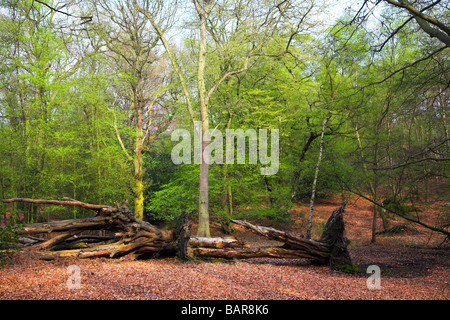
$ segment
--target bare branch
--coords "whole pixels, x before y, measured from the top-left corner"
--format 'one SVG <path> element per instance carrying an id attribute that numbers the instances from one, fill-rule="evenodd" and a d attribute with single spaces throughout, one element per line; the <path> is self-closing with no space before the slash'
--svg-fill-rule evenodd
<path id="1" fill-rule="evenodd" d="M 406 220 L 423 226 L 424 227 L 433 231 L 439 232 L 444 234 L 448 236 L 450 236 L 450 232 L 440 228 L 426 224 L 421 221 L 414 219 L 389 208 L 384 206 L 381 204 L 360 193 L 350 189 L 350 188 L 346 187 L 348 191 L 361 197 L 367 200 L 375 205 L 400 217 Z"/>
<path id="2" fill-rule="evenodd" d="M 398 165 L 395 165 L 390 167 L 374 168 L 369 168 L 372 170 L 393 170 L 404 167 L 422 162 L 429 161 L 439 162 L 444 161 L 450 161 L 450 158 L 438 158 L 428 157 L 426 158 L 421 159 L 413 161 L 412 161 Z"/>
<path id="3" fill-rule="evenodd" d="M 62 201 L 58 200 L 47 200 L 23 198 L 12 198 L 10 199 L 1 199 L 0 201 L 4 203 L 23 202 L 27 203 L 42 204 L 49 204 L 63 206 L 77 206 L 89 209 L 95 210 L 99 210 L 107 208 L 109 208 L 109 206 L 103 205 L 97 205 L 85 203 L 72 199 L 67 198 L 63 198 L 63 200 Z"/>
<path id="4" fill-rule="evenodd" d="M 182 88 L 183 93 L 186 99 L 187 107 L 192 122 L 195 122 L 196 118 L 194 111 L 193 112 L 192 99 L 189 90 L 188 91 L 187 81 L 182 70 L 178 63 L 174 53 L 171 47 L 164 36 L 164 32 L 158 24 L 155 19 L 153 15 L 147 10 L 139 6 L 136 0 L 132 0 L 136 9 L 140 12 L 145 15 L 145 16 L 150 22 L 155 31 L 158 35 L 165 48 L 171 62 L 180 80 Z"/>
<path id="5" fill-rule="evenodd" d="M 113 113 L 114 122 L 113 125 L 116 135 L 116 136 L 123 151 L 129 161 L 133 161 L 133 159 L 130 155 L 126 149 L 124 144 L 121 138 L 117 125 L 117 120 L 116 115 L 114 109 L 114 107 L 111 108 L 111 109 Z"/>
<path id="6" fill-rule="evenodd" d="M 436 19 L 430 16 L 423 13 L 425 9 L 430 9 L 431 5 L 421 10 L 419 10 L 404 0 L 397 1 L 393 0 L 384 0 L 387 2 L 397 7 L 406 9 L 416 20 L 422 30 L 432 37 L 435 37 L 448 46 L 450 46 L 450 28 L 443 23 Z M 432 28 L 431 25 L 433 25 L 439 29 Z M 441 1 L 436 1 L 433 5 L 438 3 Z"/>
<path id="7" fill-rule="evenodd" d="M 53 7 L 46 3 L 42 1 L 37 0 L 33 0 L 36 2 L 47 7 L 53 11 L 63 14 L 67 16 L 75 18 L 85 20 L 81 22 L 80 25 L 91 22 L 93 17 L 91 16 L 77 16 L 60 10 Z"/>
<path id="8" fill-rule="evenodd" d="M 425 14 L 421 11 L 411 5 L 406 1 L 402 0 L 398 1 L 399 2 L 392 0 L 384 0 L 386 1 L 394 6 L 406 9 L 409 13 L 416 17 L 420 18 L 432 24 L 440 29 L 446 33 L 450 36 L 450 27 L 447 26 L 438 20 Z"/>

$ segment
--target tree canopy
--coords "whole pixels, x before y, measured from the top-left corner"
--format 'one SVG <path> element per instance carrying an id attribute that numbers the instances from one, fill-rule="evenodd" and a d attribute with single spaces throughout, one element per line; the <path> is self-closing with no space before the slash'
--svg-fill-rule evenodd
<path id="1" fill-rule="evenodd" d="M 314 200 L 334 193 L 346 198 L 351 194 L 364 197 L 374 204 L 373 242 L 376 234 L 376 222 L 380 217 L 386 230 L 392 214 L 448 235 L 448 216 L 438 225 L 425 224 L 414 207 L 415 200 L 430 201 L 433 192 L 444 192 L 448 184 L 450 141 L 449 131 L 450 71 L 449 55 L 450 37 L 449 4 L 445 1 L 363 1 L 343 7 L 341 3 L 316 0 L 219 0 L 165 1 L 135 0 L 93 1 L 57 0 L 1 0 L 0 5 L 0 198 L 36 198 L 56 199 L 65 196 L 85 202 L 107 204 L 128 200 L 137 219 L 173 221 L 182 211 L 199 216 L 199 236 L 209 236 L 210 219 L 221 222 L 227 232 L 234 231 L 230 219 L 254 216 L 289 222 L 289 212 L 296 202 L 310 201 L 312 220 Z M 83 208 L 53 208 L 14 203 L 14 208 L 25 222 L 38 222 L 52 215 L 79 217 L 87 214 Z M 191 162 L 176 164 L 171 157 L 173 148 L 180 142 L 171 134 L 178 128 L 190 133 Z M 237 163 L 239 138 L 233 138 L 233 163 L 227 163 L 227 130 L 244 132 L 245 163 Z M 276 152 L 279 170 L 272 174 L 261 174 L 261 169 L 269 167 Z M 251 161 L 252 129 L 255 133 L 256 161 Z M 196 152 L 200 152 L 200 163 L 195 162 Z M 193 139 L 197 131 L 201 142 Z"/>

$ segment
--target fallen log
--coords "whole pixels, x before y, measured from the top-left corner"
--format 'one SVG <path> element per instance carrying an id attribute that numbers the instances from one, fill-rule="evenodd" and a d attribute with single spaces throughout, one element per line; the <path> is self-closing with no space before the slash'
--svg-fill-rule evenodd
<path id="1" fill-rule="evenodd" d="M 238 220 L 231 220 L 232 222 L 266 238 L 284 243 L 282 246 L 274 247 L 247 248 L 243 249 L 233 248 L 210 248 L 201 247 L 193 248 L 193 252 L 194 256 L 230 259 L 242 259 L 268 257 L 271 258 L 296 258 L 309 259 L 318 264 L 328 264 L 333 267 L 339 265 L 352 265 L 351 259 L 347 249 L 347 240 L 345 237 L 345 227 L 343 218 L 343 214 L 345 207 L 345 202 L 340 207 L 333 211 L 325 226 L 324 231 L 319 241 L 308 240 L 294 234 L 267 227 L 254 225 L 246 221 Z"/>
<path id="2" fill-rule="evenodd" d="M 233 249 L 224 250 L 220 249 L 206 248 L 193 248 L 192 251 L 194 256 L 208 258 L 238 259 L 263 258 L 270 258 L 293 259 L 310 259 L 325 265 L 326 260 L 324 256 L 323 259 L 319 259 L 317 255 L 311 255 L 306 252 L 299 250 L 283 248 L 284 247 L 259 247 L 257 248 Z"/>
<path id="3" fill-rule="evenodd" d="M 24 245 L 22 246 L 27 246 L 34 245 L 38 243 L 44 242 L 47 240 L 45 239 L 37 238 L 35 237 L 30 236 L 26 237 L 19 237 L 18 240 L 19 244 Z"/>
<path id="4" fill-rule="evenodd" d="M 98 210 L 100 211 L 105 209 L 112 208 L 111 207 L 104 205 L 97 205 L 84 203 L 70 198 L 64 197 L 63 200 L 56 200 L 38 199 L 20 198 L 2 199 L 1 201 L 5 203 L 22 202 L 26 203 L 41 204 L 50 204 L 64 206 L 78 206 L 89 209 L 94 210 Z"/>
<path id="5" fill-rule="evenodd" d="M 327 254 L 329 250 L 327 243 L 323 243 L 312 240 L 307 240 L 297 235 L 272 228 L 269 227 L 257 226 L 251 224 L 246 221 L 236 220 L 232 220 L 233 223 L 240 225 L 250 230 L 255 233 L 263 236 L 268 238 L 272 240 L 276 240 L 284 243 L 284 247 L 295 249 L 308 253 L 313 256 L 322 256 Z"/>
<path id="6" fill-rule="evenodd" d="M 65 198 L 61 201 L 57 200 L 44 200 L 23 198 L 4 199 L 2 202 L 25 202 L 39 204 L 46 204 L 70 206 L 78 206 L 96 211 L 95 216 L 84 218 L 28 224 L 19 230 L 19 235 L 32 235 L 43 233 L 63 232 L 48 240 L 37 244 L 38 248 L 44 251 L 42 257 L 69 256 L 73 257 L 86 258 L 106 256 L 115 257 L 127 254 L 131 252 L 137 252 L 141 255 L 158 252 L 174 244 L 174 232 L 170 230 L 161 230 L 149 223 L 136 218 L 124 203 L 111 206 L 87 204 L 76 200 Z M 73 237 L 80 233 L 91 230 L 105 230 L 114 233 L 114 241 L 100 242 L 94 244 L 90 241 L 84 241 Z M 75 239 L 79 242 L 74 244 Z"/>
<path id="7" fill-rule="evenodd" d="M 218 249 L 235 248 L 244 247 L 248 247 L 248 245 L 241 241 L 235 238 L 231 237 L 217 238 L 195 237 L 191 237 L 189 240 L 189 246 L 193 247 L 213 248 Z"/>
<path id="8" fill-rule="evenodd" d="M 109 206 L 87 204 L 76 200 L 65 198 L 61 201 L 57 200 L 38 200 L 23 198 L 1 200 L 5 202 L 22 202 L 83 207 L 95 211 L 95 215 L 90 217 L 75 219 L 28 224 L 19 230 L 19 235 L 31 237 L 41 233 L 60 233 L 47 240 L 34 237 L 30 246 L 34 246 L 41 250 L 40 255 L 41 259 L 53 259 L 57 257 L 75 257 L 82 258 L 105 257 L 117 257 L 131 253 L 135 257 L 152 257 L 164 254 L 178 257 L 184 260 L 194 257 L 202 257 L 232 259 L 243 259 L 264 257 L 277 258 L 296 258 L 309 259 L 319 264 L 340 265 L 351 264 L 351 259 L 347 249 L 347 242 L 343 217 L 345 203 L 333 212 L 325 226 L 323 234 L 319 241 L 308 240 L 294 234 L 267 227 L 254 225 L 246 221 L 238 220 L 231 220 L 232 223 L 239 225 L 257 234 L 283 243 L 284 246 L 251 248 L 243 242 L 233 238 L 209 238 L 191 237 L 189 215 L 183 212 L 177 219 L 177 226 L 172 230 L 161 230 L 148 222 L 137 219 L 125 204 L 116 204 Z M 80 233 L 93 230 L 103 230 L 109 233 L 109 236 L 80 235 Z"/>
<path id="9" fill-rule="evenodd" d="M 77 234 L 81 233 L 84 230 L 80 229 L 72 229 L 67 232 L 59 235 L 48 240 L 38 245 L 39 248 L 43 249 L 47 249 L 57 245 L 58 244 L 72 237 Z"/>

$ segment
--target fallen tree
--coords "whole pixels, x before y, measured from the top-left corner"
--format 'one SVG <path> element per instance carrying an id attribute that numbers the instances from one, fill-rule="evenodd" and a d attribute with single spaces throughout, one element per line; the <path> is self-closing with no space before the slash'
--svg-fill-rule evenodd
<path id="1" fill-rule="evenodd" d="M 310 259 L 319 264 L 341 265 L 352 264 L 348 253 L 343 216 L 345 204 L 333 211 L 325 227 L 324 233 L 319 241 L 308 240 L 294 234 L 267 227 L 254 225 L 246 221 L 238 220 L 231 220 L 232 223 L 239 225 L 259 235 L 281 242 L 283 246 L 253 248 L 241 241 L 230 237 L 220 238 L 209 238 L 191 237 L 189 217 L 186 213 L 181 214 L 177 220 L 175 228 L 168 230 L 159 229 L 150 223 L 136 218 L 125 204 L 115 204 L 111 206 L 89 204 L 67 198 L 61 200 L 43 200 L 19 198 L 1 200 L 6 203 L 21 202 L 67 206 L 78 206 L 96 211 L 92 217 L 28 224 L 18 231 L 25 245 L 37 248 L 41 259 L 53 259 L 58 256 L 65 257 L 91 258 L 96 257 L 116 257 L 131 253 L 136 257 L 153 257 L 161 254 L 176 256 L 183 260 L 199 257 L 233 259 L 242 259 L 262 257 L 279 258 L 303 258 Z M 45 233 L 56 233 L 49 239 L 43 239 L 35 236 Z M 105 235 L 81 234 L 95 230 L 103 230 Z"/>
<path id="2" fill-rule="evenodd" d="M 296 258 L 309 259 L 318 264 L 328 264 L 332 266 L 341 265 L 351 265 L 352 263 L 347 247 L 347 240 L 345 237 L 345 227 L 343 217 L 345 207 L 345 203 L 332 212 L 325 226 L 324 231 L 319 241 L 309 240 L 294 234 L 267 227 L 254 225 L 246 221 L 236 220 L 230 220 L 236 224 L 242 226 L 251 231 L 257 234 L 283 243 L 282 246 L 235 249 L 199 248 L 194 248 L 193 253 L 195 256 L 231 259 L 241 259 L 267 257 L 272 258 Z"/>
<path id="3" fill-rule="evenodd" d="M 132 252 L 137 255 L 155 254 L 165 250 L 174 250 L 175 246 L 174 230 L 161 230 L 149 223 L 136 218 L 125 204 L 116 204 L 112 206 L 86 204 L 76 200 L 65 198 L 61 201 L 57 200 L 41 200 L 21 198 L 4 199 L 2 202 L 25 202 L 39 204 L 48 204 L 64 206 L 78 206 L 96 211 L 95 215 L 85 218 L 27 224 L 18 232 L 22 236 L 26 236 L 44 233 L 60 233 L 56 236 L 46 241 L 38 241 L 37 246 L 43 250 L 41 257 L 45 259 L 49 259 L 55 256 L 70 256 L 84 258 L 99 257 L 103 256 L 116 257 Z M 85 236 L 78 238 L 77 234 L 93 230 L 104 230 L 111 234 L 109 237 Z"/>

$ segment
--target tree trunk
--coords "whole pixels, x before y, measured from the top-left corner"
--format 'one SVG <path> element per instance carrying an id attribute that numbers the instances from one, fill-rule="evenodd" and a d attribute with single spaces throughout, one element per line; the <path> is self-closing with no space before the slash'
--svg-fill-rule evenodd
<path id="1" fill-rule="evenodd" d="M 199 203 L 199 216 L 197 236 L 202 237 L 210 237 L 209 218 L 209 164 L 205 161 L 205 157 L 202 156 L 202 162 L 200 165 Z M 204 142 L 202 142 L 202 154 L 206 146 Z"/>
<path id="2" fill-rule="evenodd" d="M 200 257 L 212 258 L 235 259 L 265 258 L 280 258 L 284 259 L 288 258 L 301 259 L 312 259 L 318 262 L 326 263 L 326 259 L 322 259 L 318 260 L 316 256 L 312 256 L 305 252 L 293 249 L 289 249 L 281 247 L 262 247 L 258 248 L 234 249 L 227 250 L 206 248 L 193 248 L 193 255 Z"/>
<path id="3" fill-rule="evenodd" d="M 144 136 L 143 127 L 143 111 L 142 104 L 139 99 L 137 92 L 133 89 L 132 96 L 132 108 L 135 114 L 136 120 L 136 135 L 134 155 L 134 176 L 135 184 L 134 188 L 135 198 L 135 203 L 134 214 L 137 219 L 143 219 L 144 186 L 143 179 L 143 140 Z"/>
<path id="4" fill-rule="evenodd" d="M 142 154 L 134 156 L 136 157 L 135 161 L 140 163 L 135 165 L 136 166 L 135 177 L 134 176 L 135 182 L 134 190 L 135 194 L 135 202 L 134 213 L 136 218 L 141 220 L 143 219 L 144 211 L 144 183 L 143 179 L 142 158 Z"/>
<path id="5" fill-rule="evenodd" d="M 220 220 L 223 230 L 225 234 L 230 235 L 235 232 L 234 226 L 230 220 L 233 214 L 233 197 L 231 183 L 231 178 L 227 161 L 225 159 L 223 167 L 223 191 L 222 200 L 224 213 Z M 230 113 L 228 117 L 227 125 L 225 126 L 225 130 L 229 130 L 231 126 L 232 116 Z M 226 104 L 231 104 L 232 99 L 230 94 L 227 95 L 228 103 Z M 228 86 L 232 85 L 231 84 L 231 77 L 227 82 Z"/>
<path id="6" fill-rule="evenodd" d="M 19 235 L 32 235 L 41 233 L 64 232 L 38 246 L 42 249 L 51 251 L 43 254 L 43 258 L 52 258 L 56 256 L 70 256 L 82 258 L 105 256 L 114 257 L 123 255 L 131 252 L 138 253 L 137 255 L 154 254 L 167 249 L 169 247 L 175 247 L 174 230 L 161 230 L 149 223 L 136 218 L 125 204 L 116 204 L 112 207 L 108 206 L 87 204 L 71 199 L 66 199 L 62 201 L 54 200 L 40 200 L 15 198 L 2 200 L 4 202 L 26 202 L 30 203 L 79 206 L 97 211 L 96 216 L 85 218 L 29 224 L 25 226 L 19 231 Z M 112 240 L 91 245 L 90 241 L 78 241 L 78 245 L 74 246 L 72 242 L 76 240 L 74 236 L 82 231 L 105 230 L 115 234 L 110 239 Z M 57 249 L 73 247 L 77 249 L 52 251 Z"/>
<path id="7" fill-rule="evenodd" d="M 229 181 L 228 170 L 228 165 L 226 164 L 224 165 L 223 180 L 223 192 L 222 196 L 223 212 L 224 212 L 221 216 L 220 222 L 223 230 L 225 234 L 229 235 L 235 232 L 233 225 L 230 220 L 232 216 L 233 211 L 232 189 Z"/>
<path id="8" fill-rule="evenodd" d="M 328 115 L 324 120 L 322 126 L 320 142 L 320 146 L 318 160 L 316 165 L 315 176 L 313 181 L 312 192 L 310 200 L 310 208 L 308 220 L 307 225 L 307 234 L 306 238 L 311 239 L 312 222 L 314 206 L 314 201 L 316 193 L 316 188 L 318 177 L 320 165 L 322 157 L 324 140 L 324 135 L 327 124 L 332 115 L 332 114 L 331 110 Z"/>
<path id="9" fill-rule="evenodd" d="M 351 265 L 352 261 L 347 249 L 347 240 L 345 237 L 345 227 L 343 218 L 343 214 L 345 207 L 345 203 L 334 211 L 327 222 L 320 241 L 308 240 L 297 235 L 272 228 L 254 225 L 246 221 L 236 220 L 231 221 L 259 235 L 284 243 L 284 246 L 274 247 L 268 247 L 252 248 L 246 247 L 241 249 L 236 247 L 230 248 L 220 248 L 215 245 L 208 246 L 204 245 L 199 245 L 193 241 L 190 246 L 197 246 L 192 249 L 193 256 L 230 259 L 242 259 L 268 257 L 271 258 L 296 258 L 309 259 L 318 264 L 327 264 L 333 267 L 339 265 Z"/>
<path id="10" fill-rule="evenodd" d="M 192 256 L 189 245 L 191 224 L 189 220 L 189 215 L 184 211 L 178 219 L 174 237 L 177 239 L 177 256 L 182 260 L 189 260 Z"/>
<path id="11" fill-rule="evenodd" d="M 189 245 L 192 247 L 210 248 L 217 249 L 237 248 L 240 247 L 249 247 L 245 243 L 236 239 L 231 237 L 219 238 L 213 238 L 191 237 L 189 241 Z"/>
<path id="12" fill-rule="evenodd" d="M 329 249 L 329 254 L 328 261 L 331 266 L 342 265 L 350 265 L 352 264 L 350 255 L 348 251 L 347 246 L 348 241 L 345 235 L 345 225 L 343 215 L 345 209 L 346 201 L 340 207 L 333 211 L 326 224 L 322 235 L 320 239 L 320 243 L 326 243 Z"/>
<path id="13" fill-rule="evenodd" d="M 186 213 L 182 213 L 176 220 L 177 226 L 172 230 L 161 230 L 147 222 L 137 219 L 129 209 L 124 205 L 105 206 L 88 204 L 71 199 L 61 201 L 55 200 L 39 200 L 15 198 L 1 201 L 6 202 L 26 202 L 30 203 L 79 206 L 97 211 L 96 216 L 85 218 L 29 224 L 20 229 L 18 234 L 28 236 L 43 233 L 61 232 L 58 235 L 48 240 L 32 238 L 28 245 L 37 245 L 41 259 L 54 259 L 61 256 L 66 257 L 91 258 L 98 257 L 117 257 L 128 254 L 141 258 L 167 254 L 171 256 L 177 255 L 181 259 L 186 260 L 194 256 L 203 257 L 233 259 L 241 259 L 261 257 L 280 258 L 303 258 L 312 260 L 316 263 L 321 264 L 338 265 L 351 264 L 350 256 L 347 250 L 347 241 L 344 234 L 345 230 L 343 215 L 345 204 L 333 211 L 325 227 L 324 233 L 319 241 L 308 240 L 294 234 L 263 226 L 257 226 L 245 221 L 237 220 L 231 220 L 234 224 L 239 225 L 257 234 L 283 243 L 283 246 L 271 247 L 251 248 L 241 241 L 230 237 L 220 238 L 198 237 L 191 237 L 189 217 Z M 110 232 L 109 236 L 78 235 L 83 231 L 102 230 Z"/>
<path id="14" fill-rule="evenodd" d="M 205 150 L 209 144 L 209 141 L 205 140 L 204 137 L 209 128 L 208 106 L 206 96 L 205 78 L 206 56 L 206 45 L 207 41 L 206 36 L 206 11 L 196 3 L 196 7 L 200 18 L 200 42 L 198 64 L 198 73 L 197 84 L 200 103 L 201 123 L 202 121 L 201 130 L 201 158 L 199 184 L 199 220 L 197 236 L 202 237 L 210 237 L 209 222 L 209 154 Z"/>

